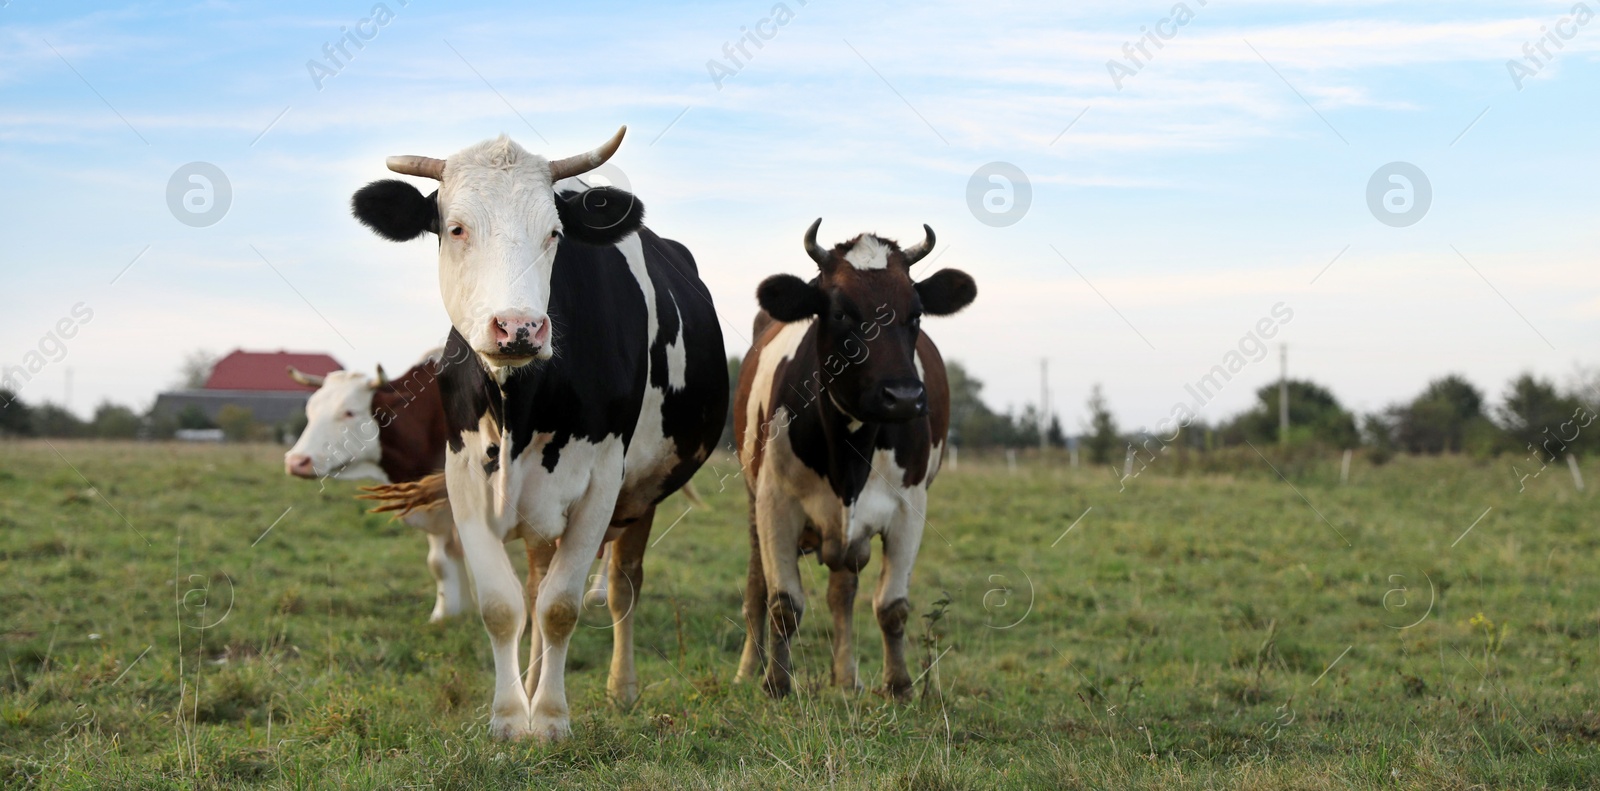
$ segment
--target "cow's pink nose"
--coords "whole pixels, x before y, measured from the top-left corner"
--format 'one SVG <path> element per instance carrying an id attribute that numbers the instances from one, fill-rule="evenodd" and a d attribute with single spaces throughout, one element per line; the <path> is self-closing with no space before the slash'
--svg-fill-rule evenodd
<path id="1" fill-rule="evenodd" d="M 287 474 L 298 477 L 307 478 L 316 477 L 312 460 L 308 455 L 300 454 L 288 454 L 285 458 L 285 466 Z"/>
<path id="2" fill-rule="evenodd" d="M 526 353 L 531 354 L 538 351 L 548 342 L 550 333 L 550 322 L 546 316 L 533 317 L 527 314 L 513 313 L 498 314 L 490 320 L 492 336 L 501 353 Z"/>

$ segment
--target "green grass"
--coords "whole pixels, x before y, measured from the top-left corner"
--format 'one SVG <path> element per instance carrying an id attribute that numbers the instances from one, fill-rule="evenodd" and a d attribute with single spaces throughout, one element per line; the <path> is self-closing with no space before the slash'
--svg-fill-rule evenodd
<path id="1" fill-rule="evenodd" d="M 739 609 L 747 543 L 743 486 L 722 458 L 696 480 L 712 510 L 694 510 L 662 537 L 687 504 L 676 496 L 663 505 L 637 624 L 643 699 L 628 712 L 606 704 L 604 687 L 610 640 L 605 613 L 587 613 L 569 660 L 575 739 L 553 747 L 492 742 L 485 736 L 492 670 L 487 638 L 475 617 L 428 626 L 433 594 L 420 534 L 364 511 L 345 482 L 319 486 L 282 476 L 280 447 L 56 443 L 0 443 L 0 782 L 17 787 L 559 787 L 1130 788 L 1588 788 L 1600 783 L 1600 508 L 1554 467 L 1520 494 L 1507 462 L 1403 458 L 1378 468 L 1357 460 L 1348 487 L 1337 484 L 1337 458 L 1273 459 L 1293 488 L 1251 453 L 1223 472 L 1165 457 L 1120 492 L 1113 473 L 1024 459 L 1018 470 L 972 457 L 936 484 L 913 590 L 914 613 L 930 613 L 947 593 L 944 617 L 910 627 L 919 664 L 941 657 L 908 706 L 829 688 L 824 570 L 805 559 L 810 597 L 796 656 L 799 694 L 778 703 L 732 681 L 743 633 Z M 866 596 L 857 605 L 857 650 L 868 685 L 876 683 L 882 655 Z"/>

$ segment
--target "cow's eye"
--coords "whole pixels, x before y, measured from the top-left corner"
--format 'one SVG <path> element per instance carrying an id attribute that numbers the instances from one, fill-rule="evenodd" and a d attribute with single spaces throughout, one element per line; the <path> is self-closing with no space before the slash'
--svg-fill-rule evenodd
<path id="1" fill-rule="evenodd" d="M 345 419 L 351 419 L 355 417 L 355 414 L 353 410 L 347 410 L 344 414 Z"/>
<path id="2" fill-rule="evenodd" d="M 454 237 L 460 238 L 465 236 L 466 232 L 463 226 L 457 225 L 453 225 L 449 227 L 450 234 Z"/>

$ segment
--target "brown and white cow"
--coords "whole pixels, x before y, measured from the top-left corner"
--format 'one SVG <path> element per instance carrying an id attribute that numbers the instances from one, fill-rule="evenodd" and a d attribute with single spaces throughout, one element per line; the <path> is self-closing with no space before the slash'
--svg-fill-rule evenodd
<path id="1" fill-rule="evenodd" d="M 885 561 L 872 603 L 884 638 L 884 688 L 896 699 L 909 696 L 911 685 L 903 649 L 910 577 L 924 527 L 928 487 L 939 469 L 949 421 L 949 394 L 945 368 L 934 343 L 920 328 L 921 317 L 954 314 L 975 299 L 976 286 L 969 274 L 948 268 L 916 283 L 909 270 L 933 248 L 935 234 L 925 225 L 926 240 L 903 250 L 894 242 L 867 233 L 827 250 L 815 243 L 820 218 L 807 231 L 803 244 L 820 271 L 810 283 L 792 275 L 775 275 L 759 285 L 756 337 L 741 369 L 735 404 L 736 437 L 751 505 L 751 551 L 744 607 L 747 632 L 738 678 L 752 678 L 766 661 L 764 690 L 778 698 L 792 690 L 790 644 L 805 605 L 797 559 L 812 550 L 830 570 L 827 600 L 834 619 L 832 679 L 837 686 L 858 687 L 851 615 L 860 571 L 870 559 L 872 537 L 881 537 Z M 772 628 L 772 646 L 767 652 L 767 622 Z"/>
<path id="2" fill-rule="evenodd" d="M 288 372 L 295 381 L 318 388 L 306 405 L 307 425 L 294 446 L 284 455 L 287 474 L 308 479 L 329 478 L 376 481 L 382 484 L 415 482 L 444 468 L 446 443 L 446 424 L 437 377 L 444 363 L 441 349 L 431 352 L 399 378 L 389 380 L 379 365 L 375 379 L 354 371 L 335 371 L 323 376 L 308 375 L 291 367 Z M 400 520 L 426 533 L 429 544 L 427 564 L 436 582 L 436 601 L 429 621 L 436 622 L 465 612 L 474 600 L 461 543 L 448 507 L 413 510 Z"/>

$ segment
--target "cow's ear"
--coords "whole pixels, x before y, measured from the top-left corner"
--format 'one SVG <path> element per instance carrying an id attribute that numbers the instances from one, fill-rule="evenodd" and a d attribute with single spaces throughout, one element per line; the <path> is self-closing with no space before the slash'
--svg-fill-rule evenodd
<path id="1" fill-rule="evenodd" d="M 644 206 L 632 193 L 613 187 L 603 186 L 589 189 L 579 193 L 558 194 L 556 203 L 565 238 L 585 244 L 601 246 L 614 245 L 643 226 Z"/>
<path id="2" fill-rule="evenodd" d="M 757 297 L 759 306 L 779 322 L 792 322 L 818 315 L 828 308 L 827 297 L 820 288 L 793 275 L 781 274 L 769 277 L 758 286 Z"/>
<path id="3" fill-rule="evenodd" d="M 930 315 L 943 316 L 955 313 L 966 307 L 975 299 L 977 291 L 974 279 L 963 271 L 952 269 L 944 269 L 915 284 L 924 312 Z"/>
<path id="4" fill-rule="evenodd" d="M 398 242 L 409 241 L 426 232 L 439 233 L 439 217 L 437 205 L 437 191 L 425 198 L 413 184 L 398 180 L 379 180 L 371 183 L 356 192 L 352 199 L 352 213 L 359 221 L 384 238 Z"/>

